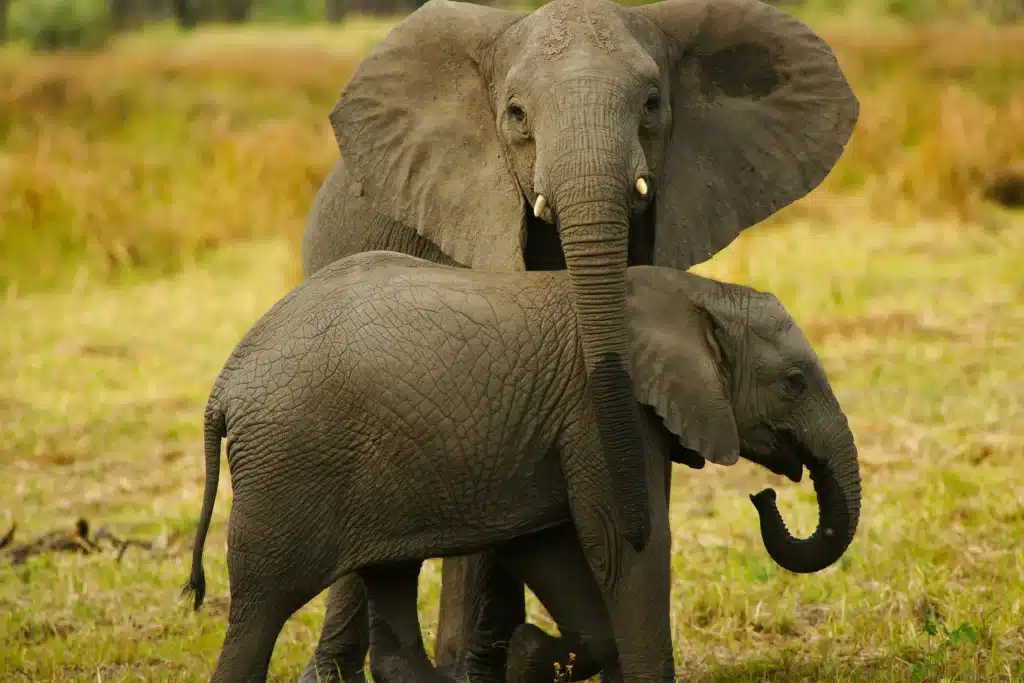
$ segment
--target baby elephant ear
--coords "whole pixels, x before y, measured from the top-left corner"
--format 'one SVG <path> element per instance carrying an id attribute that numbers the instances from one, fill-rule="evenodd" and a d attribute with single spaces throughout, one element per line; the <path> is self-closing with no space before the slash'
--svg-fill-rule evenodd
<path id="1" fill-rule="evenodd" d="M 725 359 L 715 331 L 717 324 L 709 313 L 696 307 L 674 281 L 659 268 L 635 267 L 630 269 L 627 313 L 631 335 L 630 358 L 638 401 L 652 408 L 662 419 L 665 427 L 677 437 L 682 446 L 719 465 L 733 465 L 739 458 L 739 436 L 726 376 L 723 371 Z"/>

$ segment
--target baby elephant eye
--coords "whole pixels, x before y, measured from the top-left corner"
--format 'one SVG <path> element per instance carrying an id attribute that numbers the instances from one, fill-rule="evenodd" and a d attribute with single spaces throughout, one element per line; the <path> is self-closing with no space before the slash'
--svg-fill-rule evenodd
<path id="1" fill-rule="evenodd" d="M 797 368 L 793 368 L 786 373 L 785 378 L 786 390 L 792 395 L 798 397 L 806 390 L 806 378 L 803 372 Z"/>
<path id="2" fill-rule="evenodd" d="M 525 113 L 522 107 L 516 103 L 510 103 L 507 107 L 507 115 L 513 120 L 517 122 L 521 122 L 525 120 Z"/>

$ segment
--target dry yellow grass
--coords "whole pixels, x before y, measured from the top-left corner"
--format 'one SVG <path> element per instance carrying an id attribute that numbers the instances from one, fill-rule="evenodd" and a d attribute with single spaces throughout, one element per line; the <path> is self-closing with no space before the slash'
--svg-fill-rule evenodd
<path id="1" fill-rule="evenodd" d="M 187 39 L 164 36 L 125 39 L 108 52 L 92 56 L 34 57 L 11 51 L 0 55 L 0 197 L 0 289 L 14 286 L 22 290 L 135 273 L 141 265 L 145 271 L 167 272 L 213 247 L 236 240 L 284 233 L 297 239 L 311 198 L 338 153 L 326 116 L 363 50 L 384 34 L 388 24 L 363 20 L 339 29 L 201 31 Z M 776 221 L 809 215 L 843 218 L 851 200 L 878 215 L 891 215 L 898 205 L 911 205 L 913 212 L 987 222 L 998 220 L 978 199 L 986 174 L 1024 156 L 1024 28 L 950 27 L 869 29 L 826 24 L 821 28 L 835 48 L 862 102 L 862 117 L 846 154 L 818 192 L 783 212 Z"/>

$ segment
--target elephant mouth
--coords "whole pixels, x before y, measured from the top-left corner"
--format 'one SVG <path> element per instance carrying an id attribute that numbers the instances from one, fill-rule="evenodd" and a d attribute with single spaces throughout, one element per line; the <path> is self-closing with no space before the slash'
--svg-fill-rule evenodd
<path id="1" fill-rule="evenodd" d="M 706 463 L 705 458 L 701 456 L 698 452 L 685 447 L 674 440 L 670 447 L 670 458 L 674 463 L 686 465 L 694 469 L 703 469 Z"/>
<path id="2" fill-rule="evenodd" d="M 776 446 L 769 455 L 765 456 L 750 452 L 742 452 L 742 457 L 764 467 L 775 474 L 786 477 L 794 483 L 799 483 L 802 479 L 804 466 L 812 461 L 808 450 L 790 436 L 781 435 Z M 674 463 L 685 465 L 694 469 L 703 469 L 706 463 L 705 458 L 698 452 L 685 447 L 677 443 L 671 443 L 670 452 L 670 458 Z"/>
<path id="3" fill-rule="evenodd" d="M 802 479 L 804 465 L 813 461 L 809 452 L 800 442 L 787 432 L 781 432 L 776 435 L 776 442 L 775 447 L 769 455 L 765 456 L 754 453 L 744 453 L 743 457 L 760 465 L 777 475 L 784 476 L 794 483 L 799 483 Z"/>

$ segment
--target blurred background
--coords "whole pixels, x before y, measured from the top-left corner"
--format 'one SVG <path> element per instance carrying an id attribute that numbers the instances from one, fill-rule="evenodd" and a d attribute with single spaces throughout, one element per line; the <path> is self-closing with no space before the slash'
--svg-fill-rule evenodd
<path id="1" fill-rule="evenodd" d="M 359 60 L 419 0 L 0 0 L 0 513 L 0 525 L 18 524 L 0 562 L 0 681 L 197 681 L 209 676 L 222 638 L 228 601 L 224 525 L 231 503 L 226 466 L 207 550 L 208 600 L 197 616 L 178 599 L 201 501 L 201 415 L 212 380 L 246 328 L 300 279 L 298 247 L 309 204 L 339 153 L 326 116 Z M 785 515 L 805 534 L 815 522 L 812 487 L 789 485 L 747 465 L 676 473 L 673 613 L 679 671 L 694 681 L 1024 681 L 1024 164 L 1024 0 L 796 0 L 780 5 L 818 30 L 833 47 L 861 102 L 861 119 L 843 157 L 821 187 L 744 235 L 697 271 L 774 292 L 788 306 L 821 356 L 857 436 L 864 476 L 864 514 L 855 544 L 838 565 L 812 577 L 785 574 L 766 558 L 746 494 L 776 485 Z M 271 680 L 295 680 L 320 632 L 322 597 L 290 621 L 275 650 Z M 429 562 L 422 579 L 421 612 L 429 649 L 437 611 L 438 565 Z M 530 602 L 533 619 L 552 629 L 539 605 Z"/>
<path id="2" fill-rule="evenodd" d="M 310 201 L 337 154 L 326 116 L 357 61 L 399 17 L 421 3 L 411 0 L 0 0 L 0 37 L 8 41 L 0 62 L 0 132 L 3 142 L 0 189 L 6 200 L 0 208 L 0 290 L 23 291 L 62 284 L 71 279 L 116 277 L 129 270 L 165 271 L 218 246 L 246 238 L 299 232 Z M 917 213 L 985 223 L 993 207 L 1024 205 L 1024 0 L 794 0 L 783 7 L 812 23 L 833 46 L 862 103 L 862 117 L 847 152 L 822 188 L 779 218 L 809 211 L 823 212 L 853 198 L 867 210 L 887 216 L 907 204 Z"/>
<path id="3" fill-rule="evenodd" d="M 6 200 L 0 208 L 0 290 L 26 291 L 82 279 L 111 278 L 127 270 L 164 271 L 226 243 L 287 232 L 297 238 L 308 204 L 338 153 L 326 116 L 361 55 L 385 34 L 402 12 L 416 9 L 417 0 L 0 0 L 0 35 L 8 41 L 0 62 L 0 193 Z M 866 210 L 887 215 L 907 204 L 916 213 L 985 222 L 992 207 L 1024 205 L 1024 0 L 812 0 L 786 2 L 784 7 L 808 20 L 834 47 L 863 104 L 861 118 L 847 153 L 819 191 L 781 218 L 808 211 L 826 211 L 853 198 Z"/>

